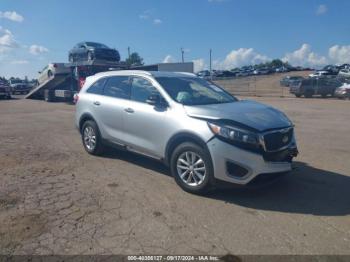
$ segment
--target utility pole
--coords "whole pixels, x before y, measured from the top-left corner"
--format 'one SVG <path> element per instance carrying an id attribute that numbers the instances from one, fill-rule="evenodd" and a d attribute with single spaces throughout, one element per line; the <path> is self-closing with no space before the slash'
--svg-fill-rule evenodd
<path id="1" fill-rule="evenodd" d="M 210 48 L 209 52 L 210 66 L 209 64 L 210 75 L 211 81 L 212 79 L 212 49 Z"/>
<path id="2" fill-rule="evenodd" d="M 184 62 L 184 49 L 183 48 L 179 49 L 181 50 L 182 62 L 183 64 Z"/>

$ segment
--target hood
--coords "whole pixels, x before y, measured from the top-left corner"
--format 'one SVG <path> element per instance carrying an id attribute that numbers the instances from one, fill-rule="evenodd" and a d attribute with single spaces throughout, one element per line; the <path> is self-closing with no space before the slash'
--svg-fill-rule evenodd
<path id="1" fill-rule="evenodd" d="M 247 126 L 254 129 L 258 131 L 264 131 L 269 129 L 282 128 L 287 127 L 292 125 L 291 121 L 288 118 L 284 113 L 269 106 L 253 101 L 246 100 L 237 101 L 237 102 L 218 104 L 208 105 L 188 106 L 184 106 L 186 112 L 189 116 L 194 117 L 217 120 L 221 119 L 224 120 L 230 120 L 238 123 L 242 125 Z"/>

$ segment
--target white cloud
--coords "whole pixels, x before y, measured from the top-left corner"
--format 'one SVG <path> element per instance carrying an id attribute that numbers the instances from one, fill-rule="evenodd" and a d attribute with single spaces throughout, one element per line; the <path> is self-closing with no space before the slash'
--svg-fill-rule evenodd
<path id="1" fill-rule="evenodd" d="M 4 53 L 9 51 L 14 48 L 18 47 L 18 44 L 14 38 L 13 34 L 7 29 L 5 29 L 0 26 L 0 53 Z"/>
<path id="2" fill-rule="evenodd" d="M 220 69 L 229 70 L 236 67 L 240 67 L 245 65 L 256 64 L 264 62 L 271 60 L 266 56 L 258 53 L 252 48 L 238 48 L 240 49 L 233 50 L 229 53 L 223 61 L 216 61 L 212 64 L 214 64 L 216 68 Z"/>
<path id="3" fill-rule="evenodd" d="M 153 20 L 153 24 L 158 25 L 162 23 L 162 20 L 157 18 Z"/>
<path id="4" fill-rule="evenodd" d="M 318 6 L 316 10 L 316 14 L 318 15 L 322 15 L 326 13 L 328 10 L 327 6 L 323 4 L 322 4 Z"/>
<path id="5" fill-rule="evenodd" d="M 15 60 L 10 62 L 12 63 L 10 64 L 19 64 L 17 65 L 23 64 L 27 64 L 30 62 L 26 60 Z"/>
<path id="6" fill-rule="evenodd" d="M 143 20 L 145 20 L 149 18 L 149 15 L 144 14 L 140 14 L 142 15 L 139 15 L 139 18 Z"/>
<path id="7" fill-rule="evenodd" d="M 14 11 L 8 11 L 4 12 L 0 11 L 0 18 L 3 18 L 8 19 L 12 21 L 18 22 L 22 22 L 24 20 L 23 16 Z"/>
<path id="8" fill-rule="evenodd" d="M 175 62 L 174 58 L 170 55 L 168 55 L 163 59 L 163 63 L 171 63 Z"/>
<path id="9" fill-rule="evenodd" d="M 201 59 L 196 59 L 192 61 L 194 64 L 194 72 L 197 72 L 202 70 L 206 67 L 205 62 L 203 58 L 199 58 Z"/>
<path id="10" fill-rule="evenodd" d="M 349 63 L 350 61 L 350 45 L 345 46 L 335 45 L 329 48 L 328 56 L 333 63 L 340 64 Z"/>
<path id="11" fill-rule="evenodd" d="M 18 22 L 22 22 L 24 20 L 23 16 L 14 11 L 9 11 L 1 12 L 0 10 L 0 18 L 3 18 L 8 19 L 12 21 Z"/>
<path id="12" fill-rule="evenodd" d="M 37 55 L 48 52 L 49 50 L 45 47 L 38 45 L 34 45 L 36 44 L 32 45 L 29 48 L 29 52 L 34 55 Z"/>
<path id="13" fill-rule="evenodd" d="M 313 67 L 316 66 L 321 66 L 327 64 L 327 59 L 325 56 L 321 56 L 313 52 L 312 53 L 311 46 L 308 44 L 303 44 L 300 48 L 290 53 L 287 53 L 282 59 L 282 60 L 291 64 L 291 65 L 298 66 L 309 66 Z"/>

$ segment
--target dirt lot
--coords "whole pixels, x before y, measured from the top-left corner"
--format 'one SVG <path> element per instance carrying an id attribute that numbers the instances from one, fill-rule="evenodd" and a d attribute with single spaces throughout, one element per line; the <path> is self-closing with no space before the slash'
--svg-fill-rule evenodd
<path id="1" fill-rule="evenodd" d="M 50 104 L 40 101 L 22 100 L 0 101 L 0 246 L 0 254 L 129 254 L 141 253 L 164 254 L 197 254 L 201 253 L 224 254 L 350 254 L 350 106 L 350 101 L 340 101 L 333 99 L 301 99 L 276 97 L 256 99 L 280 109 L 289 115 L 296 125 L 296 133 L 301 154 L 296 160 L 294 172 L 277 183 L 261 189 L 228 189 L 212 193 L 206 197 L 196 196 L 183 192 L 168 175 L 166 168 L 157 162 L 129 153 L 113 151 L 102 157 L 94 157 L 85 153 L 74 125 L 74 106 L 58 103 Z"/>

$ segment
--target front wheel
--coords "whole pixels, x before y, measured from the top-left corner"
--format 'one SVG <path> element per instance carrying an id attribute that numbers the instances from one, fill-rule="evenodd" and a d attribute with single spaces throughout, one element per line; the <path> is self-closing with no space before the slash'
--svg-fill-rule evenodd
<path id="1" fill-rule="evenodd" d="M 214 183 L 214 175 L 212 163 L 211 158 L 209 152 L 205 149 L 196 144 L 190 142 L 186 142 L 179 145 L 173 152 L 171 157 L 170 164 L 171 172 L 177 184 L 185 191 L 196 194 L 203 194 L 209 191 L 213 187 Z"/>
<path id="2" fill-rule="evenodd" d="M 84 123 L 81 131 L 82 139 L 83 144 L 85 149 L 89 154 L 96 155 L 100 155 L 103 153 L 104 149 L 102 142 L 102 141 L 99 130 L 96 123 L 93 121 L 89 120 Z"/>

